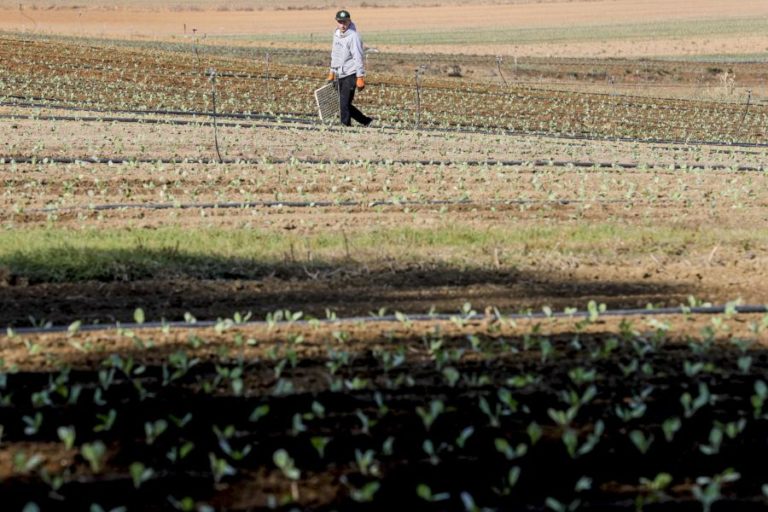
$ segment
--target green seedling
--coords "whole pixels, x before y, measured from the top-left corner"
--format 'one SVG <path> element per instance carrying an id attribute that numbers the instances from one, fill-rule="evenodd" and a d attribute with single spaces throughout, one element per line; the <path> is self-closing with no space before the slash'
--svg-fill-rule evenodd
<path id="1" fill-rule="evenodd" d="M 325 450 L 327 446 L 331 440 L 331 438 L 326 436 L 315 436 L 310 439 L 311 444 L 318 454 L 318 455 L 322 460 L 325 456 Z"/>
<path id="2" fill-rule="evenodd" d="M 147 481 L 153 477 L 155 473 L 153 469 L 145 467 L 143 463 L 139 462 L 135 462 L 130 465 L 129 470 L 134 486 L 136 489 L 140 488 L 143 483 Z"/>
<path id="3" fill-rule="evenodd" d="M 25 451 L 18 451 L 13 456 L 13 467 L 15 472 L 19 473 L 28 474 L 34 471 L 42 465 L 44 461 L 43 455 L 37 453 L 28 457 Z"/>
<path id="4" fill-rule="evenodd" d="M 269 414 L 269 405 L 263 404 L 265 405 L 260 405 L 256 407 L 248 418 L 248 421 L 255 423 L 259 421 L 262 418 Z"/>
<path id="5" fill-rule="evenodd" d="M 148 445 L 152 445 L 158 438 L 161 435 L 167 430 L 168 424 L 166 420 L 162 419 L 158 419 L 153 422 L 145 422 L 144 427 L 145 435 L 145 439 Z"/>
<path id="6" fill-rule="evenodd" d="M 187 457 L 195 447 L 194 443 L 188 441 L 177 447 L 177 446 L 172 447 L 166 454 L 166 457 L 170 462 L 175 463 Z"/>
<path id="7" fill-rule="evenodd" d="M 290 480 L 296 481 L 300 478 L 301 474 L 300 470 L 295 467 L 294 461 L 290 456 L 287 451 L 283 449 L 279 449 L 273 453 L 273 463 L 280 469 L 284 476 Z"/>
<path id="8" fill-rule="evenodd" d="M 434 400 L 430 402 L 428 410 L 420 406 L 416 407 L 416 411 L 421 418 L 425 428 L 428 432 L 433 424 L 441 414 L 446 410 L 443 402 L 439 400 Z"/>
<path id="9" fill-rule="evenodd" d="M 716 401 L 716 397 L 710 393 L 708 386 L 703 382 L 699 382 L 699 395 L 694 399 L 690 393 L 686 392 L 681 396 L 680 401 L 683 406 L 686 418 L 692 417 L 698 410 L 707 405 L 712 405 Z"/>
<path id="10" fill-rule="evenodd" d="M 381 485 L 378 481 L 373 481 L 365 484 L 361 487 L 355 487 L 346 482 L 347 487 L 349 491 L 349 494 L 353 501 L 360 503 L 367 503 L 372 502 Z"/>
<path id="11" fill-rule="evenodd" d="M 424 484 L 419 484 L 416 489 L 417 496 L 424 500 L 428 502 L 434 503 L 439 502 L 446 501 L 450 498 L 450 494 L 446 492 L 438 493 L 433 493 L 432 489 L 428 485 Z"/>
<path id="12" fill-rule="evenodd" d="M 224 458 L 219 458 L 213 453 L 209 453 L 209 459 L 211 470 L 215 483 L 218 484 L 226 477 L 235 475 L 237 472 L 235 468 L 230 465 Z"/>
<path id="13" fill-rule="evenodd" d="M 61 426 L 57 428 L 57 434 L 59 438 L 64 445 L 67 450 L 73 449 L 75 443 L 76 435 L 74 426 Z"/>
<path id="14" fill-rule="evenodd" d="M 722 485 L 740 480 L 740 474 L 730 468 L 721 473 L 712 477 L 697 477 L 696 483 L 693 487 L 693 492 L 694 498 L 702 504 L 703 512 L 709 512 L 713 504 L 722 498 Z"/>
<path id="15" fill-rule="evenodd" d="M 708 439 L 709 443 L 706 445 L 702 445 L 699 447 L 701 452 L 706 455 L 714 455 L 719 454 L 722 443 L 724 436 L 723 430 L 716 424 L 711 430 Z"/>
<path id="16" fill-rule="evenodd" d="M 642 430 L 632 430 L 629 434 L 630 439 L 639 452 L 644 455 L 648 452 L 654 440 L 654 436 L 645 434 Z"/>
<path id="17" fill-rule="evenodd" d="M 106 453 L 106 445 L 101 441 L 96 441 L 92 443 L 86 443 L 81 446 L 81 454 L 89 464 L 92 472 L 97 474 L 101 472 L 103 468 L 103 464 Z"/>
<path id="18" fill-rule="evenodd" d="M 507 460 L 511 461 L 523 457 L 528 451 L 528 446 L 524 443 L 519 444 L 514 449 L 507 440 L 503 438 L 495 438 L 495 444 L 496 450 L 505 456 Z"/>
<path id="19" fill-rule="evenodd" d="M 30 436 L 36 435 L 42 425 L 43 421 L 43 416 L 41 412 L 37 412 L 34 416 L 23 416 L 22 419 L 25 425 L 24 430 L 25 435 Z"/>
<path id="20" fill-rule="evenodd" d="M 379 465 L 375 459 L 375 454 L 374 450 L 370 450 L 362 451 L 358 449 L 355 449 L 355 464 L 359 472 L 364 475 L 369 476 L 379 477 L 380 475 Z"/>
<path id="21" fill-rule="evenodd" d="M 670 485 L 673 479 L 671 475 L 667 473 L 660 473 L 652 480 L 642 477 L 640 479 L 640 486 L 642 493 L 637 496 L 635 500 L 635 512 L 641 512 L 646 505 L 659 502 L 667 498 L 665 491 Z"/>
<path id="22" fill-rule="evenodd" d="M 665 438 L 667 442 L 672 442 L 674 438 L 676 433 L 681 429 L 682 424 L 681 420 L 677 417 L 672 417 L 665 420 L 662 424 L 662 430 L 664 434 Z"/>
<path id="23" fill-rule="evenodd" d="M 106 414 L 97 414 L 98 423 L 93 429 L 94 432 L 106 432 L 111 430 L 116 420 L 117 414 L 117 410 L 112 409 Z"/>
<path id="24" fill-rule="evenodd" d="M 473 426 L 468 426 L 463 429 L 460 433 L 455 442 L 458 447 L 462 449 L 464 448 L 468 439 L 474 434 L 475 430 Z"/>
<path id="25" fill-rule="evenodd" d="M 437 454 L 437 450 L 435 449 L 434 444 L 430 439 L 426 439 L 422 444 L 422 449 L 429 457 L 429 461 L 431 464 L 436 466 L 440 463 L 440 459 Z"/>

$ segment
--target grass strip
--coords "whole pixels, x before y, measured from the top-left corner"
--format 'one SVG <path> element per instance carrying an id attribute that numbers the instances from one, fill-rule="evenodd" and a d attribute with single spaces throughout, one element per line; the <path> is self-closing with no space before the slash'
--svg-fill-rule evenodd
<path id="1" fill-rule="evenodd" d="M 350 263 L 375 265 L 384 261 L 405 265 L 423 262 L 437 262 L 469 268 L 492 265 L 492 253 L 503 252 L 505 267 L 530 266 L 532 261 L 542 262 L 563 257 L 608 261 L 627 260 L 652 253 L 676 255 L 709 252 L 713 246 L 747 249 L 768 238 L 768 230 L 738 230 L 714 228 L 696 231 L 684 227 L 656 226 L 630 227 L 607 223 L 518 227 L 514 229 L 495 227 L 484 230 L 462 225 L 429 229 L 395 228 L 345 234 L 337 232 L 287 234 L 255 230 L 187 229 L 172 227 L 155 230 L 135 230 L 123 231 L 92 229 L 80 230 L 49 228 L 9 230 L 0 233 L 0 274 L 25 279 L 32 283 L 44 282 L 117 281 L 182 277 L 204 279 L 258 278 L 275 273 L 336 268 Z"/>

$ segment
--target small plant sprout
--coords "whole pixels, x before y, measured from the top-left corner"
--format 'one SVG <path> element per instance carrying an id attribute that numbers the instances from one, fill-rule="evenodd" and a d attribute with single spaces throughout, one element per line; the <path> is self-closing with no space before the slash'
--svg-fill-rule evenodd
<path id="1" fill-rule="evenodd" d="M 595 323 L 598 319 L 600 314 L 605 312 L 607 310 L 607 306 L 602 303 L 598 305 L 594 300 L 590 300 L 587 305 L 588 319 L 590 323 Z"/>
<path id="2" fill-rule="evenodd" d="M 662 429 L 665 438 L 667 442 L 672 442 L 676 434 L 680 429 L 682 425 L 680 418 L 676 417 L 671 417 L 662 422 Z"/>
<path id="3" fill-rule="evenodd" d="M 270 409 L 269 405 L 263 404 L 254 408 L 252 412 L 249 417 L 249 422 L 258 422 L 261 418 L 265 417 L 269 413 Z"/>
<path id="4" fill-rule="evenodd" d="M 543 434 L 543 430 L 541 426 L 533 420 L 528 426 L 526 430 L 531 443 L 531 446 L 535 446 L 541 438 Z"/>
<path id="5" fill-rule="evenodd" d="M 143 463 L 139 462 L 135 462 L 130 465 L 129 470 L 134 486 L 136 489 L 140 488 L 142 484 L 150 479 L 154 476 L 154 470 L 151 468 L 147 468 Z"/>
<path id="6" fill-rule="evenodd" d="M 106 445 L 101 441 L 96 441 L 92 443 L 86 443 L 81 446 L 81 454 L 85 460 L 89 463 L 92 472 L 97 474 L 101 472 L 103 468 L 103 463 L 106 453 Z"/>
<path id="7" fill-rule="evenodd" d="M 762 380 L 756 380 L 754 386 L 755 394 L 751 396 L 751 402 L 753 409 L 753 417 L 757 419 L 763 416 L 763 407 L 768 396 L 768 385 Z"/>
<path id="8" fill-rule="evenodd" d="M 703 454 L 708 455 L 715 455 L 719 453 L 724 436 L 723 431 L 719 425 L 715 425 L 711 430 L 708 439 L 709 443 L 706 445 L 701 445 L 700 450 Z"/>
<path id="9" fill-rule="evenodd" d="M 112 409 L 106 414 L 97 414 L 98 423 L 93 429 L 94 432 L 105 432 L 111 430 L 116 420 L 117 416 L 117 410 Z"/>
<path id="10" fill-rule="evenodd" d="M 428 485 L 424 484 L 419 484 L 416 489 L 417 496 L 424 500 L 428 502 L 434 503 L 439 502 L 446 501 L 450 499 L 450 494 L 446 492 L 434 493 Z"/>
<path id="11" fill-rule="evenodd" d="M 445 410 L 445 406 L 441 400 L 434 400 L 430 402 L 428 410 L 420 406 L 416 407 L 416 411 L 421 418 L 425 428 L 428 432 L 437 419 Z"/>
<path id="12" fill-rule="evenodd" d="M 217 457 L 214 453 L 209 453 L 209 460 L 212 474 L 214 478 L 214 483 L 219 484 L 225 477 L 234 475 L 237 473 L 236 469 L 229 464 L 226 459 Z"/>
<path id="13" fill-rule="evenodd" d="M 233 461 L 241 461 L 250 454 L 252 447 L 250 444 L 244 444 L 243 448 L 237 449 L 233 448 L 229 441 L 234 438 L 236 431 L 234 425 L 229 425 L 222 430 L 214 425 L 213 430 L 218 440 L 219 446 L 223 453 L 230 457 Z"/>
<path id="14" fill-rule="evenodd" d="M 300 470 L 295 467 L 294 461 L 290 456 L 287 451 L 283 449 L 279 449 L 273 453 L 273 463 L 280 469 L 284 476 L 290 480 L 296 481 L 300 478 L 301 474 Z"/>
<path id="15" fill-rule="evenodd" d="M 44 460 L 43 456 L 39 454 L 34 454 L 28 457 L 25 451 L 18 451 L 13 456 L 13 467 L 15 472 L 23 474 L 27 474 L 32 472 L 39 468 L 43 464 Z"/>
<path id="16" fill-rule="evenodd" d="M 378 477 L 380 476 L 379 466 L 375 458 L 375 454 L 374 450 L 368 449 L 370 450 L 362 451 L 356 448 L 355 453 L 355 464 L 358 470 L 362 475 Z"/>
<path id="17" fill-rule="evenodd" d="M 642 511 L 645 505 L 656 503 L 665 499 L 666 495 L 665 490 L 669 487 L 673 480 L 671 474 L 662 472 L 658 474 L 651 480 L 641 476 L 639 481 L 642 492 L 636 497 L 635 504 L 635 510 L 638 512 Z"/>
<path id="18" fill-rule="evenodd" d="M 574 459 L 590 453 L 598 444 L 604 432 L 605 428 L 604 424 L 602 420 L 598 420 L 595 424 L 594 430 L 587 436 L 585 441 L 580 446 L 578 433 L 574 430 L 570 428 L 566 428 L 563 432 L 562 436 L 562 440 L 570 457 Z"/>
<path id="19" fill-rule="evenodd" d="M 703 382 L 699 382 L 699 393 L 695 400 L 689 392 L 684 392 L 681 396 L 680 401 L 683 406 L 685 415 L 686 418 L 690 418 L 700 409 L 705 406 L 714 404 L 716 400 L 716 396 L 712 395 L 709 390 L 707 384 Z"/>
<path id="20" fill-rule="evenodd" d="M 310 439 L 311 444 L 316 451 L 318 455 L 321 459 L 325 458 L 325 450 L 327 446 L 331 440 L 331 438 L 326 436 L 315 436 Z"/>
<path id="21" fill-rule="evenodd" d="M 500 496 L 507 496 L 511 494 L 512 490 L 518 483 L 521 473 L 521 468 L 518 466 L 512 466 L 503 479 L 500 487 L 491 487 L 494 493 Z"/>
<path id="22" fill-rule="evenodd" d="M 67 332 L 67 336 L 70 337 L 74 336 L 79 333 L 80 330 L 82 325 L 82 321 L 78 320 L 73 322 L 68 326 Z"/>
<path id="23" fill-rule="evenodd" d="M 194 448 L 194 443 L 188 441 L 178 446 L 174 446 L 166 453 L 166 457 L 170 462 L 175 463 L 182 460 L 188 456 Z"/>
<path id="24" fill-rule="evenodd" d="M 507 460 L 511 461 L 522 457 L 528 452 L 528 446 L 524 443 L 519 443 L 514 449 L 511 444 L 504 438 L 495 438 L 495 446 L 497 451 L 505 456 Z"/>
<path id="25" fill-rule="evenodd" d="M 342 476 L 341 481 L 348 489 L 350 498 L 357 503 L 367 503 L 372 502 L 381 485 L 378 481 L 372 481 L 365 484 L 361 487 L 356 487 L 350 484 L 346 476 Z"/>
<path id="26" fill-rule="evenodd" d="M 712 477 L 697 477 L 696 483 L 693 487 L 693 492 L 694 498 L 702 504 L 703 512 L 709 512 L 715 502 L 722 498 L 722 485 L 738 481 L 741 475 L 730 468 L 721 473 Z"/>
<path id="27" fill-rule="evenodd" d="M 22 419 L 25 425 L 24 430 L 25 435 L 30 436 L 36 435 L 41 427 L 43 422 L 43 416 L 41 412 L 37 412 L 34 416 L 23 416 Z"/>
<path id="28" fill-rule="evenodd" d="M 162 419 L 159 419 L 153 422 L 145 422 L 144 427 L 145 435 L 145 439 L 148 445 L 152 445 L 157 439 L 161 435 L 167 430 L 168 424 L 166 420 Z"/>
<path id="29" fill-rule="evenodd" d="M 560 501 L 553 497 L 547 497 L 545 501 L 545 506 L 555 512 L 573 512 L 577 510 L 581 505 L 581 500 L 576 499 L 568 503 L 564 503 Z"/>
<path id="30" fill-rule="evenodd" d="M 61 426 L 57 428 L 57 434 L 59 438 L 64 445 L 67 450 L 72 449 L 74 446 L 76 437 L 75 430 L 75 426 Z"/>
<path id="31" fill-rule="evenodd" d="M 641 430 L 632 430 L 629 434 L 630 439 L 639 452 L 644 455 L 648 452 L 654 440 L 654 436 L 650 434 L 647 434 Z"/>
<path id="32" fill-rule="evenodd" d="M 460 433 L 455 442 L 457 446 L 461 449 L 465 447 L 467 440 L 474 434 L 475 430 L 473 426 L 468 426 L 463 429 Z"/>

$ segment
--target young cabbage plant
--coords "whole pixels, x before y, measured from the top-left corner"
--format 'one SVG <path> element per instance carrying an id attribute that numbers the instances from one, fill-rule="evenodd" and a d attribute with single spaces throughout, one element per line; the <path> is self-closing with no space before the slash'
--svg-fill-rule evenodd
<path id="1" fill-rule="evenodd" d="M 446 492 L 436 493 L 433 492 L 430 486 L 422 483 L 417 486 L 416 490 L 417 496 L 424 500 L 428 502 L 435 503 L 450 500 L 450 494 Z"/>
<path id="2" fill-rule="evenodd" d="M 139 462 L 135 462 L 130 465 L 129 470 L 135 489 L 139 489 L 143 483 L 149 480 L 154 476 L 155 472 L 152 468 L 147 468 L 143 463 Z"/>
<path id="3" fill-rule="evenodd" d="M 722 498 L 722 486 L 739 480 L 741 476 L 731 468 L 727 468 L 724 472 L 712 477 L 698 477 L 692 491 L 695 499 L 701 503 L 704 512 L 709 512 L 713 504 Z"/>
<path id="4" fill-rule="evenodd" d="M 86 443 L 81 446 L 80 452 L 84 459 L 88 462 L 93 473 L 98 473 L 102 472 L 104 459 L 106 455 L 106 445 L 101 441 L 95 441 L 92 443 Z"/>
<path id="5" fill-rule="evenodd" d="M 654 436 L 651 434 L 647 434 L 641 430 L 635 429 L 637 430 L 632 430 L 629 434 L 630 439 L 632 443 L 637 449 L 641 454 L 646 455 L 654 440 Z"/>
<path id="6" fill-rule="evenodd" d="M 640 477 L 640 488 L 642 492 L 638 494 L 635 500 L 635 508 L 636 512 L 641 512 L 646 505 L 655 504 L 668 498 L 665 491 L 671 484 L 673 480 L 671 474 L 662 472 L 656 475 L 653 480 L 648 479 L 644 477 Z"/>
<path id="7" fill-rule="evenodd" d="M 436 420 L 445 410 L 445 404 L 440 400 L 432 400 L 429 405 L 429 409 L 419 406 L 416 407 L 416 412 L 421 418 L 426 431 L 429 431 Z"/>
<path id="8" fill-rule="evenodd" d="M 216 484 L 219 484 L 226 476 L 233 476 L 238 472 L 223 458 L 218 458 L 212 451 L 209 455 L 209 461 L 212 475 Z"/>

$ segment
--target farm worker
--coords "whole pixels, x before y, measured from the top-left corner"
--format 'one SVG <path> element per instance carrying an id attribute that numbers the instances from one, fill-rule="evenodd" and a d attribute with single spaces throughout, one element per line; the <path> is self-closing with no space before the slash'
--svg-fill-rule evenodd
<path id="1" fill-rule="evenodd" d="M 350 126 L 352 119 L 365 126 L 369 126 L 373 119 L 365 115 L 351 103 L 354 99 L 355 89 L 363 90 L 365 86 L 365 77 L 363 44 L 349 13 L 347 10 L 341 10 L 336 13 L 337 28 L 334 33 L 331 55 L 331 62 L 328 81 L 337 81 L 340 98 L 340 120 L 343 125 Z"/>

